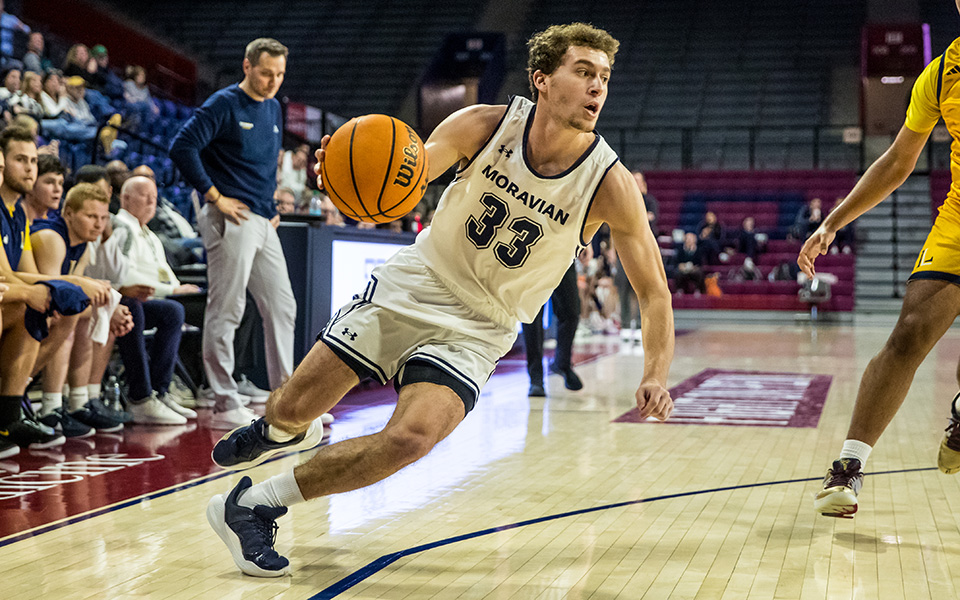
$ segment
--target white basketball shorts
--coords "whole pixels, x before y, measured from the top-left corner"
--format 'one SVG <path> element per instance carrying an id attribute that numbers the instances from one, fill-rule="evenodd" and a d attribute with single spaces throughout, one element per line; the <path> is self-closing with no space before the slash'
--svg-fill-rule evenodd
<path id="1" fill-rule="evenodd" d="M 466 414 L 473 409 L 481 389 L 492 373 L 499 359 L 511 349 L 516 338 L 516 331 L 504 328 L 466 307 L 444 287 L 428 269 L 414 257 L 404 252 L 400 260 L 395 257 L 374 271 L 365 291 L 339 310 L 328 323 L 318 337 L 362 379 L 370 377 L 384 383 L 394 377 L 397 390 L 412 383 L 427 382 L 449 387 L 463 400 Z"/>

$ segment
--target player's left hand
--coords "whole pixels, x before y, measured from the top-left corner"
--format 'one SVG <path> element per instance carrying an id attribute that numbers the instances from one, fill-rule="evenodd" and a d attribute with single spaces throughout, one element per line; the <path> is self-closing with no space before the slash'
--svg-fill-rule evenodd
<path id="1" fill-rule="evenodd" d="M 272 226 L 276 229 L 279 227 L 280 221 L 280 215 L 278 214 L 273 216 L 269 221 Z"/>
<path id="2" fill-rule="evenodd" d="M 659 383 L 654 381 L 641 383 L 636 393 L 636 400 L 641 419 L 645 419 L 651 416 L 658 420 L 663 421 L 667 419 L 672 412 L 674 405 L 673 401 L 668 390 Z"/>

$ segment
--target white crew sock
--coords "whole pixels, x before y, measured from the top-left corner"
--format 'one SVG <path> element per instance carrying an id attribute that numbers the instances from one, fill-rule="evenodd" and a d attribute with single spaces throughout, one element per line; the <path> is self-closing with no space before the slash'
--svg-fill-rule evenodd
<path id="1" fill-rule="evenodd" d="M 861 471 L 865 466 L 865 464 L 872 450 L 872 446 L 858 440 L 848 439 L 844 443 L 840 455 L 840 459 L 849 458 L 855 458 L 859 460 L 861 464 Z"/>
<path id="2" fill-rule="evenodd" d="M 265 505 L 273 507 L 288 506 L 299 503 L 306 501 L 305 500 L 295 479 L 293 469 L 254 485 L 241 495 L 237 504 L 250 508 L 260 505 Z"/>
<path id="3" fill-rule="evenodd" d="M 54 409 L 63 407 L 63 397 L 62 393 L 48 392 L 43 392 L 42 397 L 40 415 L 43 416 L 51 413 Z"/>
<path id="4" fill-rule="evenodd" d="M 99 383 L 95 384 L 88 384 L 86 387 L 88 392 L 89 398 L 97 398 L 101 396 L 102 390 L 102 385 Z"/>
<path id="5" fill-rule="evenodd" d="M 272 425 L 267 426 L 266 434 L 267 438 L 275 442 L 286 442 L 294 438 L 297 434 L 291 434 Z"/>
<path id="6" fill-rule="evenodd" d="M 86 386 L 75 389 L 72 389 L 69 395 L 69 411 L 72 412 L 82 409 L 89 399 L 88 390 Z"/>

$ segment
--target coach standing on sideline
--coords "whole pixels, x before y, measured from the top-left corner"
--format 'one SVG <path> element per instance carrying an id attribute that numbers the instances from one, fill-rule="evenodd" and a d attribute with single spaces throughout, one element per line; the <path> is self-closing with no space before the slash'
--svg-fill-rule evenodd
<path id="1" fill-rule="evenodd" d="M 276 186 L 277 159 L 282 141 L 281 104 L 274 98 L 284 79 L 288 49 L 276 40 L 261 37 L 248 44 L 243 62 L 244 80 L 212 94 L 174 138 L 169 155 L 188 181 L 204 196 L 205 203 L 197 222 L 207 253 L 208 292 L 203 334 L 203 355 L 205 371 L 216 400 L 211 426 L 225 430 L 248 424 L 257 417 L 240 403 L 234 373 L 234 337 L 244 312 L 247 288 L 251 293 L 263 318 L 269 386 L 275 390 L 293 372 L 293 347 L 296 306 L 280 241 L 276 232 L 279 221 L 273 198 Z"/>

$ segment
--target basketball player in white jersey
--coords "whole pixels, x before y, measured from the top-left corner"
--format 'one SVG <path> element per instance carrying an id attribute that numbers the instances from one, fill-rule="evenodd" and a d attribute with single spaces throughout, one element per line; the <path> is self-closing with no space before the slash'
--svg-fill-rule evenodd
<path id="1" fill-rule="evenodd" d="M 365 291 L 336 314 L 293 375 L 268 401 L 266 417 L 227 434 L 214 448 L 213 459 L 227 469 L 249 468 L 276 454 L 318 445 L 323 430 L 318 420 L 364 377 L 394 381 L 400 395 L 394 414 L 381 432 L 332 444 L 295 469 L 253 486 L 245 476 L 229 494 L 214 496 L 208 504 L 207 518 L 230 550 L 240 571 L 257 577 L 287 574 L 290 564 L 272 548 L 277 519 L 293 504 L 374 484 L 426 455 L 466 417 L 499 359 L 514 345 L 518 321 L 531 321 L 549 297 L 581 247 L 587 245 L 603 221 L 608 223 L 622 264 L 640 300 L 645 356 L 644 372 L 635 395 L 641 417 L 668 418 L 674 405 L 665 385 L 674 349 L 674 327 L 670 296 L 658 246 L 648 224 L 646 208 L 634 178 L 594 128 L 607 96 L 607 86 L 618 42 L 602 30 L 580 23 L 549 28 L 531 38 L 528 71 L 535 103 L 517 97 L 507 106 L 478 105 L 459 110 L 440 124 L 426 142 L 431 181 L 456 164 L 457 174 L 442 196 L 431 227 L 375 271 Z"/>

